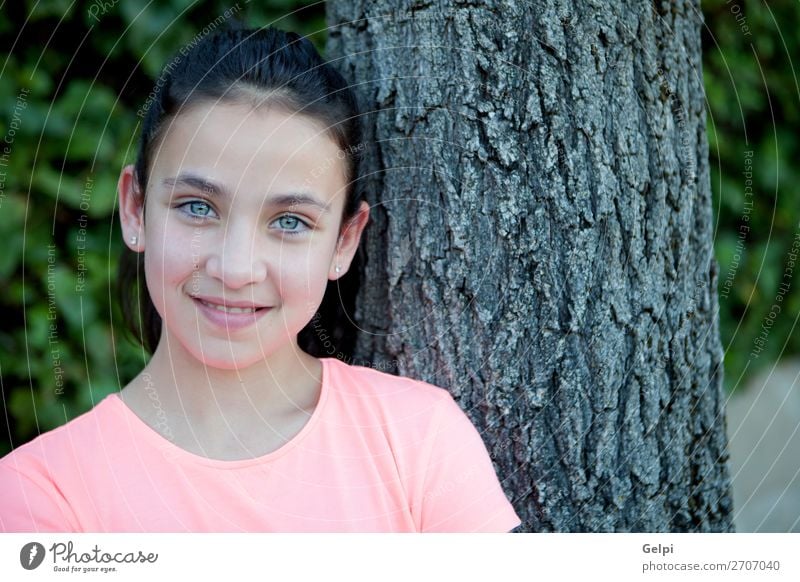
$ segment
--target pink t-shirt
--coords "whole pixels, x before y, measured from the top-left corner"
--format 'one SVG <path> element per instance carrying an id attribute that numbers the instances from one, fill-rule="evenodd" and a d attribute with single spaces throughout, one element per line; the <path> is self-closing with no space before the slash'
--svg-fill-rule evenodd
<path id="1" fill-rule="evenodd" d="M 208 459 L 181 449 L 148 426 L 115 393 L 104 398 L 92 410 L 18 448 L 0 460 L 0 529 L 5 531 L 176 532 L 507 532 L 521 523 L 501 487 L 481 436 L 448 392 L 431 384 L 324 357 L 321 397 L 309 421 L 295 437 L 274 452 L 254 459 L 227 461 Z"/>

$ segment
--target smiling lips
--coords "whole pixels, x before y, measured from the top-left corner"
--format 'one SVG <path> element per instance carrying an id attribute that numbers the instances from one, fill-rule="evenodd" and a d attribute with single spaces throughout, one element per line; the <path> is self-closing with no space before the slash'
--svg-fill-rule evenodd
<path id="1" fill-rule="evenodd" d="M 192 297 L 199 310 L 209 322 L 217 326 L 231 330 L 241 329 L 254 323 L 272 308 L 246 301 L 223 300 L 218 298 L 196 295 Z"/>
<path id="2" fill-rule="evenodd" d="M 198 300 L 204 305 L 224 312 L 231 313 L 251 313 L 255 312 L 259 308 L 253 307 L 248 307 L 246 308 L 221 305 L 207 302 L 208 301 Z"/>

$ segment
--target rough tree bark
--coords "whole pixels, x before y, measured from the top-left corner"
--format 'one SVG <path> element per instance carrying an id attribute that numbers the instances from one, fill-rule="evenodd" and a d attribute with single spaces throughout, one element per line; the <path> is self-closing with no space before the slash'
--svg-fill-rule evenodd
<path id="1" fill-rule="evenodd" d="M 384 366 L 396 360 L 394 371 L 448 388 L 482 432 L 506 491 L 523 520 L 522 531 L 732 531 L 717 300 L 717 264 L 713 257 L 711 204 L 700 40 L 701 14 L 697 1 L 467 1 L 333 0 L 328 3 L 328 56 L 356 87 L 364 104 L 367 153 L 364 182 L 374 218 L 365 238 L 365 261 L 355 317 L 361 327 L 355 358 Z"/>

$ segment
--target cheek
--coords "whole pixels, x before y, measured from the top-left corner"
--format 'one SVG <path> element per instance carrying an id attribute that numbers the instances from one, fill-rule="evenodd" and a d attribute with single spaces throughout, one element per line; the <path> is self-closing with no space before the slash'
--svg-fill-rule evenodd
<path id="1" fill-rule="evenodd" d="M 148 275 L 153 275 L 158 278 L 167 281 L 182 277 L 196 269 L 200 256 L 197 248 L 192 249 L 188 240 L 184 242 L 171 239 L 166 245 L 155 248 L 148 246 L 145 253 L 145 268 Z"/>
<path id="2" fill-rule="evenodd" d="M 319 278 L 324 280 L 320 283 L 324 286 L 327 273 L 327 269 L 319 256 L 304 254 L 300 256 L 291 257 L 285 256 L 272 263 L 272 269 L 273 279 L 280 283 L 282 288 L 303 294 L 308 294 L 320 285 Z"/>
<path id="3" fill-rule="evenodd" d="M 315 248 L 291 257 L 286 255 L 273 263 L 273 279 L 280 288 L 280 293 L 285 303 L 291 303 L 296 305 L 305 312 L 313 314 L 321 301 L 327 286 L 328 280 L 329 261 L 325 252 L 321 252 L 320 248 Z"/>
<path id="4" fill-rule="evenodd" d="M 148 244 L 145 250 L 144 269 L 148 289 L 153 302 L 162 316 L 165 297 L 169 297 L 175 288 L 195 275 L 198 258 L 197 247 L 193 247 L 189 238 L 177 237 L 172 232 L 165 242 L 163 231 L 149 234 Z"/>

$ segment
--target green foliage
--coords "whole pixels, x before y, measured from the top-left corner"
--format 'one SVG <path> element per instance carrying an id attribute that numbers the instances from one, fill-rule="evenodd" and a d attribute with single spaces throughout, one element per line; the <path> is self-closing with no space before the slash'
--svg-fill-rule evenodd
<path id="1" fill-rule="evenodd" d="M 800 217 L 797 213 L 800 188 L 796 161 L 800 155 L 800 140 L 796 132 L 800 115 L 800 93 L 792 56 L 800 54 L 797 33 L 800 22 L 800 3 L 761 2 L 754 0 L 705 0 L 702 6 L 707 28 L 703 34 L 705 83 L 708 101 L 708 131 L 715 216 L 718 221 L 715 242 L 717 258 L 720 264 L 720 323 L 725 356 L 726 388 L 732 392 L 760 370 L 783 357 L 800 352 L 800 335 L 794 332 L 800 307 L 800 263 L 792 265 L 792 247 L 796 237 L 800 237 Z M 745 158 L 752 152 L 752 196 L 746 196 Z M 780 311 L 773 324 L 769 316 L 776 306 Z M 781 282 L 790 284 L 788 290 L 779 288 Z M 747 237 L 739 242 L 740 232 Z"/>
<path id="2" fill-rule="evenodd" d="M 292 0 L 229 3 L 174 0 L 153 3 L 49 1 L 11 3 L 0 18 L 0 32 L 6 48 L 0 86 L 0 133 L 12 143 L 0 142 L 0 234 L 5 249 L 0 255 L 0 299 L 5 315 L 0 337 L 0 384 L 9 428 L 0 439 L 0 455 L 90 409 L 98 400 L 122 387 L 139 372 L 147 357 L 140 348 L 123 339 L 123 327 L 112 286 L 122 246 L 116 204 L 116 187 L 120 169 L 134 160 L 140 120 L 136 113 L 144 105 L 162 65 L 181 47 L 222 24 L 226 10 L 250 26 L 274 26 L 312 36 L 318 47 L 325 41 L 324 3 Z"/>

